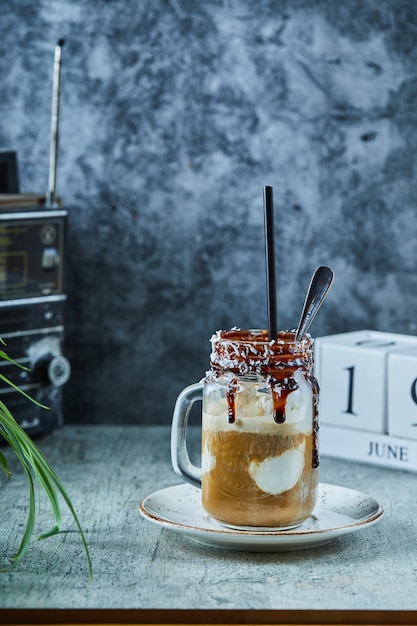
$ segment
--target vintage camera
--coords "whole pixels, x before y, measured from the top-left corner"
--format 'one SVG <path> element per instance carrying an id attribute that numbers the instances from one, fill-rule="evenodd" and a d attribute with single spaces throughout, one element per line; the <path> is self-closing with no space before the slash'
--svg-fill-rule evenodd
<path id="1" fill-rule="evenodd" d="M 4 403 L 21 426 L 32 435 L 48 432 L 62 424 L 62 387 L 70 377 L 70 364 L 63 354 L 64 333 L 65 329 L 64 312 L 66 297 L 64 290 L 65 232 L 67 212 L 63 210 L 39 210 L 39 206 L 7 207 L 0 204 L 0 335 L 6 345 L 1 348 L 25 370 L 0 358 L 0 373 L 48 409 L 37 406 L 4 382 L 0 386 L 0 400 Z"/>

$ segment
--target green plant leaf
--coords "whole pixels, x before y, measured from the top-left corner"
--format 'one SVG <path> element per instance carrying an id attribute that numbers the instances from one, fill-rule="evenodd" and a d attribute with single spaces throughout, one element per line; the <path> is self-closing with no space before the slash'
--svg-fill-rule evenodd
<path id="1" fill-rule="evenodd" d="M 21 562 L 27 550 L 33 533 L 36 514 L 36 504 L 35 493 L 43 490 L 49 501 L 55 521 L 53 527 L 48 531 L 39 535 L 36 539 L 44 539 L 60 532 L 62 519 L 59 495 L 61 496 L 70 511 L 79 532 L 87 558 L 90 578 L 93 574 L 91 558 L 85 536 L 71 500 L 64 486 L 43 454 L 23 428 L 18 424 L 4 403 L 0 400 L 0 435 L 9 445 L 21 464 L 28 478 L 29 492 L 29 504 L 25 528 L 17 552 L 10 558 L 11 564 L 8 569 Z M 20 389 L 0 373 L 0 379 L 21 393 L 37 405 L 43 406 Z M 10 475 L 5 455 L 0 451 L 0 467 L 5 471 L 6 475 Z M 0 350 L 0 358 L 4 358 Z"/>
<path id="2" fill-rule="evenodd" d="M 12 565 L 18 564 L 23 558 L 28 548 L 31 537 L 32 536 L 35 522 L 35 492 L 34 483 L 30 469 L 30 468 L 24 456 L 18 448 L 15 448 L 15 443 L 12 438 L 4 431 L 0 433 L 9 444 L 15 452 L 27 476 L 29 485 L 29 503 L 26 523 L 22 538 L 18 550 L 10 559 Z M 0 570 L 1 571 L 6 571 L 11 568 L 5 568 Z M 0 414 L 0 421 L 1 419 L 1 412 Z"/>
<path id="3" fill-rule="evenodd" d="M 6 377 L 0 373 L 0 380 L 3 380 L 6 384 L 14 389 L 24 396 L 33 403 L 42 408 L 45 409 L 49 410 L 49 407 L 40 403 L 33 398 Z"/>
<path id="4" fill-rule="evenodd" d="M 9 478 L 11 474 L 11 473 L 9 470 L 7 460 L 2 451 L 0 449 L 0 466 L 4 471 L 6 475 L 7 478 Z"/>
<path id="5" fill-rule="evenodd" d="M 0 358 L 9 362 L 23 370 L 28 371 L 31 369 L 27 367 L 11 358 L 7 353 L 2 350 L 0 350 Z"/>

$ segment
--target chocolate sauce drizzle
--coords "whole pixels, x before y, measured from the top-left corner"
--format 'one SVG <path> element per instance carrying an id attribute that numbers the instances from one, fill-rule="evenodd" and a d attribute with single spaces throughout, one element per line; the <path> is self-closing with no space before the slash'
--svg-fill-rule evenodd
<path id="1" fill-rule="evenodd" d="M 269 341 L 268 332 L 263 330 L 249 331 L 234 329 L 230 331 L 220 331 L 212 337 L 211 369 L 215 377 L 221 376 L 225 371 L 237 375 L 229 381 L 226 393 L 228 409 L 228 423 L 234 423 L 236 418 L 235 400 L 238 387 L 238 376 L 257 374 L 265 378 L 270 387 L 273 404 L 273 419 L 278 424 L 286 423 L 285 408 L 288 395 L 299 387 L 293 376 L 296 370 L 304 369 L 306 379 L 312 387 L 313 393 L 313 467 L 319 467 L 318 438 L 318 399 L 319 389 L 317 381 L 312 375 L 313 359 L 312 355 L 313 339 L 308 335 L 300 342 L 295 342 L 295 332 L 281 332 L 277 334 L 277 340 Z"/>
<path id="2" fill-rule="evenodd" d="M 234 423 L 236 418 L 235 411 L 235 400 L 236 394 L 238 387 L 238 378 L 233 378 L 228 385 L 226 394 L 228 407 L 228 423 Z"/>
<path id="3" fill-rule="evenodd" d="M 319 468 L 319 447 L 318 443 L 319 439 L 318 435 L 319 431 L 319 414 L 318 409 L 319 387 L 318 381 L 313 376 L 309 376 L 308 379 L 312 387 L 313 391 L 313 443 L 312 466 L 314 468 Z"/>
<path id="4" fill-rule="evenodd" d="M 273 401 L 273 415 L 274 421 L 278 424 L 283 424 L 286 419 L 285 411 L 286 401 L 289 394 L 297 389 L 298 385 L 293 378 L 284 378 L 283 381 L 277 381 L 272 375 L 269 382 Z"/>

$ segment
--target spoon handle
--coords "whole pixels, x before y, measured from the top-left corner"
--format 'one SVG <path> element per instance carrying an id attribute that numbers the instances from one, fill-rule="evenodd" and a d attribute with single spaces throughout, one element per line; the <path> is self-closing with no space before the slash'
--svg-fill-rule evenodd
<path id="1" fill-rule="evenodd" d="M 333 281 L 334 275 L 333 271 L 329 268 L 325 266 L 317 268 L 311 280 L 298 326 L 295 337 L 297 341 L 301 340 L 307 331 L 311 324 L 327 293 Z"/>

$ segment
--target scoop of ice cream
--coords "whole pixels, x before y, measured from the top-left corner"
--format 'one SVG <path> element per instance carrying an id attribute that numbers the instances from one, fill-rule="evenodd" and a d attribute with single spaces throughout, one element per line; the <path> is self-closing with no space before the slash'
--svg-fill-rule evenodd
<path id="1" fill-rule="evenodd" d="M 252 461 L 249 466 L 249 473 L 252 478 L 260 489 L 266 493 L 276 495 L 284 492 L 294 487 L 299 480 L 303 472 L 304 464 L 305 440 L 298 447 L 288 450 L 279 456 L 269 457 L 260 462 Z"/>

